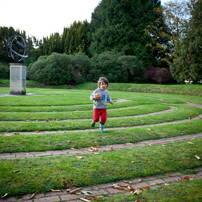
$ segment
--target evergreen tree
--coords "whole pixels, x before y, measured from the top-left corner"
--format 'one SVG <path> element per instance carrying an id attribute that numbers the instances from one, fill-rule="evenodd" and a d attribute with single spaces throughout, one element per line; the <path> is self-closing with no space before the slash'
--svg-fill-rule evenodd
<path id="1" fill-rule="evenodd" d="M 91 56 L 107 51 L 115 50 L 116 51 L 122 52 L 127 55 L 134 55 L 143 61 L 145 65 L 152 64 L 156 64 L 155 58 L 146 46 L 146 43 L 151 40 L 149 36 L 145 34 L 145 29 L 150 22 L 154 21 L 155 16 L 154 7 L 160 6 L 160 2 L 157 0 L 103 0 L 96 8 L 92 14 L 92 18 L 89 27 L 90 31 L 88 35 L 91 42 L 90 44 L 89 51 Z"/>

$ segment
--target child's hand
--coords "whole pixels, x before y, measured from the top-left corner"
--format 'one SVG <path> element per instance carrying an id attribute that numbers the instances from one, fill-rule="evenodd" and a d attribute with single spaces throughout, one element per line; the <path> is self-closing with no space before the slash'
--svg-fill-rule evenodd
<path id="1" fill-rule="evenodd" d="M 112 101 L 109 103 L 113 105 L 113 101 Z"/>

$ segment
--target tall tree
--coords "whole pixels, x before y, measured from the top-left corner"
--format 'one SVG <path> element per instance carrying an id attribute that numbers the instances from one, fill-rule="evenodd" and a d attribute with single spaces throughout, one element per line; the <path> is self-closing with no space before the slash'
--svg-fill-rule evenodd
<path id="1" fill-rule="evenodd" d="M 140 59 L 147 65 L 156 63 L 155 58 L 150 51 L 146 46 L 147 41 L 151 38 L 147 35 L 146 35 L 144 30 L 150 22 L 154 21 L 155 15 L 153 8 L 160 6 L 160 1 L 156 0 L 103 0 L 96 8 L 92 14 L 91 22 L 89 28 L 90 31 L 88 35 L 91 42 L 89 49 L 91 56 L 107 51 L 115 50 L 116 51 L 122 52 L 127 55 L 135 55 Z"/>
<path id="2" fill-rule="evenodd" d="M 147 26 L 145 30 L 145 33 L 152 39 L 149 41 L 147 41 L 147 45 L 146 46 L 150 48 L 150 50 L 155 57 L 158 62 L 157 65 L 160 67 L 168 67 L 169 57 L 170 48 L 170 44 L 169 42 L 171 39 L 171 31 L 169 27 L 165 24 L 165 17 L 163 13 L 163 9 L 161 5 L 160 7 L 154 8 L 155 16 L 155 20 L 148 25 Z"/>
<path id="3" fill-rule="evenodd" d="M 192 0 L 192 8 L 193 8 L 191 13 L 192 15 L 190 20 L 186 25 L 185 29 L 180 39 L 177 43 L 175 49 L 175 58 L 171 64 L 170 67 L 171 72 L 174 78 L 179 82 L 183 82 L 186 80 L 196 82 L 202 80 L 202 0 Z"/>
<path id="4" fill-rule="evenodd" d="M 192 0 L 183 1 L 175 0 L 171 0 L 164 4 L 163 8 L 164 12 L 165 22 L 171 31 L 171 37 L 169 42 L 170 44 L 171 50 L 173 53 L 175 45 L 177 42 L 177 41 L 181 35 L 185 28 L 186 23 L 187 23 L 190 16 L 191 6 L 191 2 Z"/>

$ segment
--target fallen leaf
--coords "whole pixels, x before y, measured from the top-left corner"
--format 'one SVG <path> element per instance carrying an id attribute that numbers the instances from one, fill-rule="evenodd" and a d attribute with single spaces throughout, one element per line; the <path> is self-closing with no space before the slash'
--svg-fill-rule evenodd
<path id="1" fill-rule="evenodd" d="M 61 126 L 64 126 L 64 124 L 61 124 Z"/>
<path id="2" fill-rule="evenodd" d="M 137 180 L 140 182 L 143 180 L 141 179 Z"/>
<path id="3" fill-rule="evenodd" d="M 19 170 L 15 170 L 12 172 L 19 172 Z"/>
<path id="4" fill-rule="evenodd" d="M 169 184 L 167 183 L 165 183 L 165 186 L 169 186 Z"/>
<path id="5" fill-rule="evenodd" d="M 111 151 L 113 151 L 114 150 L 112 144 L 110 147 Z"/>
<path id="6" fill-rule="evenodd" d="M 167 176 L 170 177 L 170 174 L 167 173 Z"/>
<path id="7" fill-rule="evenodd" d="M 49 191 L 56 192 L 60 192 L 60 190 L 49 189 L 51 190 Z"/>
<path id="8" fill-rule="evenodd" d="M 14 135 L 19 135 L 21 133 L 14 133 Z"/>
<path id="9" fill-rule="evenodd" d="M 50 120 L 46 120 L 46 122 L 50 122 Z"/>
<path id="10" fill-rule="evenodd" d="M 42 132 L 38 130 L 34 131 L 38 133 L 40 132 Z"/>
<path id="11" fill-rule="evenodd" d="M 82 188 L 78 188 L 74 189 L 68 192 L 71 194 L 74 194 L 80 191 Z"/>
<path id="12" fill-rule="evenodd" d="M 8 194 L 7 192 L 5 195 L 0 198 L 5 198 Z"/>
<path id="13" fill-rule="evenodd" d="M 202 159 L 197 155 L 194 156 L 198 159 Z"/>
<path id="14" fill-rule="evenodd" d="M 99 150 L 94 147 L 92 147 L 90 148 L 94 151 L 98 151 Z"/>
<path id="15" fill-rule="evenodd" d="M 132 161 L 132 163 L 135 163 L 135 161 Z"/>
<path id="16" fill-rule="evenodd" d="M 126 189 L 120 186 L 112 186 L 113 188 L 121 190 L 125 190 Z"/>
<path id="17" fill-rule="evenodd" d="M 92 200 L 96 201 L 99 200 L 103 198 L 103 196 L 91 196 L 87 199 Z"/>
<path id="18" fill-rule="evenodd" d="M 34 192 L 30 198 L 31 199 L 37 194 L 39 190 L 38 189 L 35 193 Z"/>
<path id="19" fill-rule="evenodd" d="M 83 156 L 76 156 L 76 158 L 81 159 L 83 159 Z"/>
<path id="20" fill-rule="evenodd" d="M 186 143 L 190 144 L 194 144 L 195 143 L 189 142 Z"/>
<path id="21" fill-rule="evenodd" d="M 76 153 L 76 155 L 82 154 L 80 153 Z"/>
<path id="22" fill-rule="evenodd" d="M 149 143 L 147 143 L 147 146 L 151 146 L 151 144 Z"/>
<path id="23" fill-rule="evenodd" d="M 189 181 L 191 179 L 187 176 L 185 176 L 184 179 L 185 181 Z"/>
<path id="24" fill-rule="evenodd" d="M 81 198 L 79 199 L 85 202 L 90 202 L 92 201 L 87 199 Z"/>
<path id="25" fill-rule="evenodd" d="M 72 140 L 68 140 L 68 143 L 72 142 L 70 141 Z"/>
<path id="26" fill-rule="evenodd" d="M 183 182 L 184 181 L 180 179 L 176 180 L 179 182 Z"/>
<path id="27" fill-rule="evenodd" d="M 136 195 L 140 194 L 142 191 L 141 189 L 136 189 L 133 194 Z"/>
<path id="28" fill-rule="evenodd" d="M 151 189 L 149 188 L 151 187 L 147 186 L 143 188 L 145 189 L 143 190 L 146 190 Z"/>

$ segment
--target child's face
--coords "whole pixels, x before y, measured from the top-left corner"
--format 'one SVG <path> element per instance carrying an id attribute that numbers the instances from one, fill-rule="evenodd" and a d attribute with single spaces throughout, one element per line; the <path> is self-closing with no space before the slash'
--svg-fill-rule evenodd
<path id="1" fill-rule="evenodd" d="M 107 84 L 103 82 L 101 82 L 100 84 L 100 88 L 103 92 L 107 87 Z"/>

